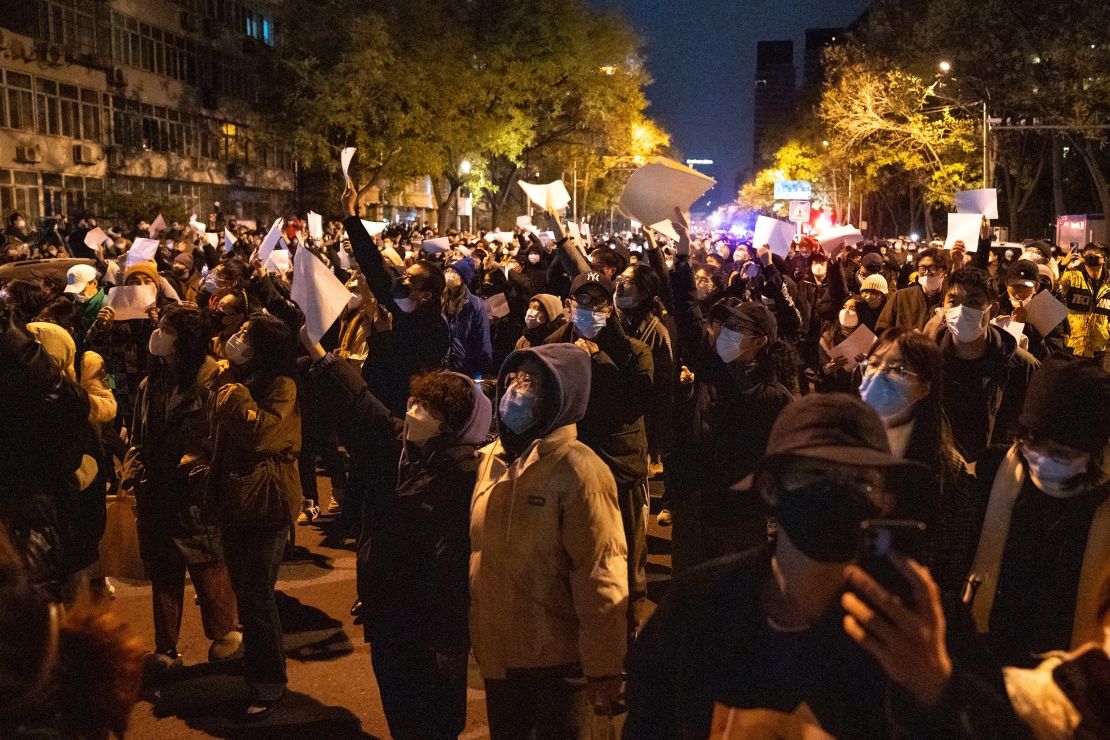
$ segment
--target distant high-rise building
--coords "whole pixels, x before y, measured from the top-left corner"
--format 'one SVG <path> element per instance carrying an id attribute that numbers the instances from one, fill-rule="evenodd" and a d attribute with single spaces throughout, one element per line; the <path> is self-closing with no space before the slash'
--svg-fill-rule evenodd
<path id="1" fill-rule="evenodd" d="M 805 30 L 805 38 L 803 80 L 803 87 L 810 89 L 816 89 L 824 80 L 824 51 L 828 46 L 836 44 L 844 39 L 846 29 L 838 28 L 818 28 Z"/>
<path id="2" fill-rule="evenodd" d="M 753 109 L 753 159 L 757 170 L 768 165 L 770 153 L 781 144 L 786 125 L 794 113 L 796 87 L 794 60 L 794 45 L 791 40 L 778 41 L 761 41 L 757 43 Z"/>

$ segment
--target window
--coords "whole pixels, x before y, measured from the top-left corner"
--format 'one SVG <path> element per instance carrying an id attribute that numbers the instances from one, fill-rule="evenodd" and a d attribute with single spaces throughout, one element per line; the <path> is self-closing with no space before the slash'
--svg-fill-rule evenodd
<path id="1" fill-rule="evenodd" d="M 0 212 L 7 213 L 17 211 L 25 215 L 29 222 L 37 220 L 41 214 L 39 199 L 38 174 L 34 172 L 24 172 L 0 169 Z"/>
<path id="2" fill-rule="evenodd" d="M 61 123 L 61 135 L 76 139 L 82 138 L 81 131 L 81 109 L 79 87 L 61 84 L 59 88 Z"/>
<path id="3" fill-rule="evenodd" d="M 65 47 L 71 54 L 96 56 L 98 35 L 92 30 L 96 28 L 97 10 L 96 0 L 42 0 L 43 7 L 41 37 L 49 44 Z"/>
<path id="4" fill-rule="evenodd" d="M 43 217 L 60 217 L 64 215 L 63 204 L 63 198 L 64 192 L 62 175 L 58 174 L 42 173 Z"/>
<path id="5" fill-rule="evenodd" d="M 112 45 L 114 57 L 118 63 L 139 68 L 193 84 L 197 84 L 197 48 L 195 43 L 180 36 L 120 14 L 112 13 Z"/>
<path id="6" fill-rule="evenodd" d="M 90 141 L 101 142 L 101 113 L 99 100 L 100 96 L 98 92 L 86 89 L 81 89 L 81 118 L 82 138 Z"/>
<path id="7" fill-rule="evenodd" d="M 57 83 L 49 80 L 38 78 L 36 82 L 36 100 L 38 117 L 37 130 L 40 134 L 56 135 L 60 134 L 59 101 L 57 94 Z"/>
<path id="8" fill-rule="evenodd" d="M 9 118 L 9 126 L 14 129 L 33 131 L 35 127 L 33 106 L 32 83 L 30 76 L 9 71 L 6 74 L 6 87 Z"/>

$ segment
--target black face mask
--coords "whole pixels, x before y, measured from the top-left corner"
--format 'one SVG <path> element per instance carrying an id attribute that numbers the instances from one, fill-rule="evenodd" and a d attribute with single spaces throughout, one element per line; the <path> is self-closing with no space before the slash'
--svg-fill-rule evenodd
<path id="1" fill-rule="evenodd" d="M 1091 253 L 1084 255 L 1084 262 L 1087 266 L 1096 267 L 1102 265 L 1102 255 L 1095 253 Z"/>
<path id="2" fill-rule="evenodd" d="M 776 511 L 779 524 L 793 543 L 804 555 L 818 562 L 831 563 L 847 563 L 853 560 L 857 550 L 860 523 L 878 514 L 877 510 L 861 491 L 827 481 L 819 481 L 804 487 L 779 493 Z"/>
<path id="3" fill-rule="evenodd" d="M 403 299 L 409 297 L 410 286 L 404 282 L 406 278 L 400 277 L 394 279 L 392 283 L 391 294 L 394 299 Z"/>

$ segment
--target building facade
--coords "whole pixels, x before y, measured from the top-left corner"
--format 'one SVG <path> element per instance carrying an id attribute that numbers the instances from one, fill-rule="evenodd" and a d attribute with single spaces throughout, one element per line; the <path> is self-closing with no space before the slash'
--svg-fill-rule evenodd
<path id="1" fill-rule="evenodd" d="M 206 217 L 218 201 L 225 216 L 263 219 L 293 206 L 296 164 L 290 152 L 254 138 L 252 106 L 255 94 L 247 63 L 249 55 L 274 42 L 276 30 L 264 0 L 0 0 L 0 212 L 22 211 L 33 223 L 43 218 L 73 218 L 87 212 L 111 220 L 113 196 L 148 194 Z"/>
<path id="2" fill-rule="evenodd" d="M 796 90 L 793 42 L 788 40 L 775 41 L 761 41 L 757 43 L 753 107 L 753 160 L 756 171 L 769 165 L 774 152 L 783 142 L 786 125 L 795 113 Z"/>

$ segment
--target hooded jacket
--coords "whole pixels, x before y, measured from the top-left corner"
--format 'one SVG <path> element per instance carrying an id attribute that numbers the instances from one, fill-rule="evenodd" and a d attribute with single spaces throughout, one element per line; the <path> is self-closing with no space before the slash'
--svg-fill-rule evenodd
<path id="1" fill-rule="evenodd" d="M 446 368 L 458 372 L 471 378 L 479 378 L 490 372 L 493 352 L 490 335 L 490 322 L 481 299 L 471 293 L 465 283 L 458 288 L 464 292 L 461 306 L 455 314 L 446 316 L 450 339 L 449 347 L 444 364 Z"/>
<path id="2" fill-rule="evenodd" d="M 548 316 L 548 321 L 533 328 L 525 328 L 522 335 L 515 344 L 515 350 L 525 349 L 541 345 L 552 334 L 566 325 L 562 302 L 557 296 L 545 293 L 538 293 L 532 296 L 531 300 L 540 302 Z"/>
<path id="3" fill-rule="evenodd" d="M 607 466 L 589 447 L 578 441 L 576 423 L 585 416 L 589 395 L 590 360 L 580 348 L 560 343 L 512 353 L 504 364 L 498 384 L 502 392 L 506 375 L 530 357 L 546 366 L 556 412 L 512 463 L 500 439 L 480 450 L 477 479 L 471 504 L 470 631 L 473 650 L 485 679 L 502 679 L 511 670 L 580 665 L 589 678 L 619 675 L 626 651 L 627 579 L 627 549 L 617 501 L 616 484 Z"/>

